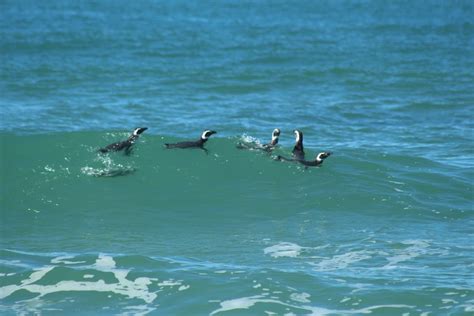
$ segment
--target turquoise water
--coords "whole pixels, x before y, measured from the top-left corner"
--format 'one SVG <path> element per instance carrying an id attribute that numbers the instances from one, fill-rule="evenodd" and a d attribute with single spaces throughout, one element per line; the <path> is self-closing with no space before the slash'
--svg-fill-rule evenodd
<path id="1" fill-rule="evenodd" d="M 0 6 L 0 181 L 0 314 L 245 315 L 469 315 L 474 312 L 474 211 L 473 207 L 474 143 L 474 4 L 470 1 L 397 1 L 225 2 L 145 1 L 133 2 L 1 1 Z M 325 150 L 333 153 L 320 168 L 303 168 L 297 164 L 274 161 L 276 155 L 290 156 L 296 128 L 303 130 L 308 159 Z M 98 148 L 126 137 L 138 125 L 150 128 L 139 138 L 132 155 L 96 153 Z M 198 138 L 205 128 L 219 131 L 205 144 L 210 153 L 199 150 L 164 150 L 164 143 Z M 238 142 L 269 142 L 273 128 L 281 128 L 280 146 L 273 154 L 235 148 Z"/>

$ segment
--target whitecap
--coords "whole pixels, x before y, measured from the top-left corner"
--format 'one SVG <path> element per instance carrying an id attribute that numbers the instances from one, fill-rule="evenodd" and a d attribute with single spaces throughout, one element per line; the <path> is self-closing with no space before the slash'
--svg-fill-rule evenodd
<path id="1" fill-rule="evenodd" d="M 102 271 L 108 271 L 115 268 L 116 266 L 116 264 L 114 260 L 111 256 L 107 256 L 102 254 L 100 254 L 98 258 L 97 260 L 96 258 L 95 268 Z"/>
<path id="2" fill-rule="evenodd" d="M 269 255 L 272 257 L 276 258 L 283 257 L 295 257 L 299 256 L 303 247 L 300 246 L 296 244 L 288 242 L 281 242 L 277 244 L 264 249 L 264 254 Z"/>

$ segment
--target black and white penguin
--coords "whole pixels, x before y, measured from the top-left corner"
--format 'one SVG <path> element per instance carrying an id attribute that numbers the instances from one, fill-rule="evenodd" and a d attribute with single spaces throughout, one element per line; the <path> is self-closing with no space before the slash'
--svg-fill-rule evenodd
<path id="1" fill-rule="evenodd" d="M 265 151 L 270 152 L 277 146 L 279 139 L 280 133 L 280 129 L 276 128 L 275 128 L 272 133 L 272 137 L 270 143 L 265 144 L 261 145 L 261 144 L 255 142 L 249 143 L 244 143 L 240 142 L 235 146 L 239 149 L 261 150 Z"/>
<path id="2" fill-rule="evenodd" d="M 303 133 L 299 130 L 294 130 L 295 136 L 295 145 L 292 151 L 294 159 L 299 160 L 303 160 L 305 159 L 305 155 L 303 143 Z"/>
<path id="3" fill-rule="evenodd" d="M 320 152 L 316 157 L 314 161 L 299 160 L 298 162 L 308 167 L 313 166 L 319 166 L 323 163 L 325 159 L 331 155 L 331 153 L 329 152 Z"/>
<path id="4" fill-rule="evenodd" d="M 268 151 L 270 151 L 274 149 L 277 145 L 279 140 L 280 133 L 280 129 L 276 128 L 275 128 L 272 133 L 272 138 L 270 143 L 266 144 L 263 145 L 263 148 Z"/>
<path id="5" fill-rule="evenodd" d="M 290 159 L 279 155 L 276 159 L 282 161 L 297 162 L 307 167 L 316 167 L 321 166 L 325 159 L 331 155 L 331 153 L 329 152 L 320 152 L 316 157 L 314 161 L 301 160 L 297 159 Z"/>
<path id="6" fill-rule="evenodd" d="M 166 143 L 165 146 L 167 149 L 180 148 L 199 148 L 205 150 L 207 153 L 207 149 L 204 148 L 204 144 L 206 143 L 210 136 L 217 133 L 216 131 L 210 130 L 205 130 L 202 134 L 199 140 L 195 141 L 187 141 L 175 143 L 172 144 Z"/>
<path id="7" fill-rule="evenodd" d="M 127 140 L 121 141 L 107 145 L 106 147 L 99 149 L 99 152 L 104 153 L 120 151 L 125 150 L 125 154 L 129 155 L 130 154 L 132 150 L 132 146 L 134 143 L 144 131 L 148 129 L 147 127 L 141 127 L 139 128 L 135 128 L 134 130 Z"/>

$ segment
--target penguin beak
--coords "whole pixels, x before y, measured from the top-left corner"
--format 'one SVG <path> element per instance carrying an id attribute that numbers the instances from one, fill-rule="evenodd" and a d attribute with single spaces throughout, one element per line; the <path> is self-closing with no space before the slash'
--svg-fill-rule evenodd
<path id="1" fill-rule="evenodd" d="M 212 134 L 216 134 L 218 132 L 214 131 L 210 131 L 211 136 Z"/>
<path id="2" fill-rule="evenodd" d="M 144 128 L 140 128 L 137 132 L 139 134 L 143 133 L 143 132 L 149 128 L 146 127 L 142 127 Z"/>

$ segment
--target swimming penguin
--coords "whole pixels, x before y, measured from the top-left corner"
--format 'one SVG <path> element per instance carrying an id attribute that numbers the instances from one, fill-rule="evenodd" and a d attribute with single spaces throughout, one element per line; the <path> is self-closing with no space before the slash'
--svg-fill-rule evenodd
<path id="1" fill-rule="evenodd" d="M 301 160 L 295 159 L 290 159 L 279 155 L 276 159 L 278 160 L 294 162 L 297 162 L 301 164 L 307 166 L 305 167 L 321 166 L 325 159 L 331 155 L 331 152 L 320 152 L 316 157 L 314 161 Z"/>
<path id="2" fill-rule="evenodd" d="M 295 140 L 296 142 L 294 147 L 292 151 L 294 159 L 299 160 L 304 160 L 305 158 L 305 156 L 303 144 L 303 133 L 299 130 L 294 130 L 295 135 L 296 139 Z"/>
<path id="3" fill-rule="evenodd" d="M 277 145 L 279 140 L 280 133 L 280 129 L 276 128 L 272 131 L 272 135 L 271 142 L 266 144 L 260 145 L 262 144 L 256 143 L 243 143 L 239 142 L 236 147 L 239 149 L 256 149 L 265 151 L 269 152 L 273 150 Z"/>
<path id="4" fill-rule="evenodd" d="M 272 133 L 272 138 L 270 143 L 266 144 L 263 145 L 263 147 L 266 151 L 270 151 L 274 149 L 277 145 L 279 140 L 280 133 L 280 129 L 276 128 L 275 128 Z"/>
<path id="5" fill-rule="evenodd" d="M 132 150 L 132 146 L 134 143 L 139 137 L 141 133 L 142 133 L 149 128 L 146 127 L 141 127 L 139 128 L 135 128 L 134 130 L 127 140 L 121 141 L 107 145 L 106 147 L 99 149 L 99 152 L 104 153 L 115 151 L 120 151 L 125 150 L 125 154 L 129 155 L 130 154 Z"/>
<path id="6" fill-rule="evenodd" d="M 206 143 L 210 136 L 217 133 L 216 131 L 210 130 L 205 130 L 202 134 L 200 139 L 196 141 L 187 141 L 175 143 L 172 144 L 166 143 L 165 146 L 167 149 L 180 148 L 199 148 L 205 150 L 207 154 L 207 149 L 204 148 L 204 144 Z"/>

